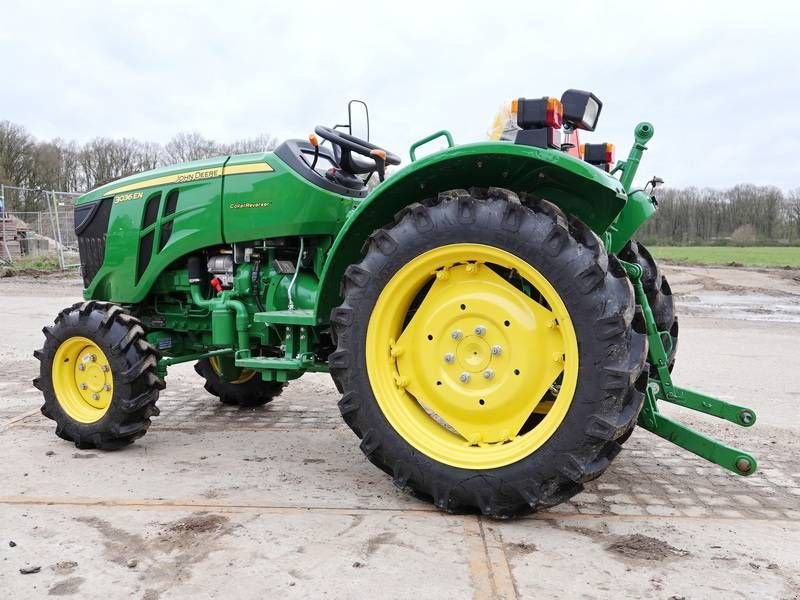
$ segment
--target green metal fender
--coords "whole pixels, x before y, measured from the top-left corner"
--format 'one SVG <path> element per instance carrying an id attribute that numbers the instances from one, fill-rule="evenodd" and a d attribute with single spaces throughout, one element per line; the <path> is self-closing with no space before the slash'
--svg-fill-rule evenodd
<path id="1" fill-rule="evenodd" d="M 578 217 L 600 236 L 605 232 L 626 204 L 627 196 L 620 181 L 601 170 L 561 151 L 513 144 L 506 142 L 483 142 L 452 147 L 415 162 L 395 174 L 375 189 L 350 215 L 335 239 L 321 274 L 320 289 L 314 313 L 318 323 L 327 321 L 331 309 L 340 303 L 340 281 L 347 266 L 360 260 L 362 245 L 374 230 L 392 222 L 393 216 L 404 207 L 447 190 L 475 187 L 497 187 L 509 189 L 519 193 L 526 192 L 553 202 L 565 211 Z"/>

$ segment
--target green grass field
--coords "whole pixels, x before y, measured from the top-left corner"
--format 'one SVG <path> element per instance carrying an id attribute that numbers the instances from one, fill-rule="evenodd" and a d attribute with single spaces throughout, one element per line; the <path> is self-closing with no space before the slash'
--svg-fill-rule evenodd
<path id="1" fill-rule="evenodd" d="M 648 248 L 656 258 L 682 264 L 727 265 L 762 267 L 785 267 L 800 268 L 800 247 L 736 247 L 732 246 L 694 247 L 680 247 L 659 246 Z"/>

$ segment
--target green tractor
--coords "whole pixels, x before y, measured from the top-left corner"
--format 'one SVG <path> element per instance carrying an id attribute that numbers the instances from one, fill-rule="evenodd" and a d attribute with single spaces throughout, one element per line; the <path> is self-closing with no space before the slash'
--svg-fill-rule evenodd
<path id="1" fill-rule="evenodd" d="M 656 211 L 655 178 L 642 190 L 632 187 L 639 162 L 654 131 L 649 122 L 636 125 L 634 144 L 626 160 L 614 162 L 612 144 L 578 144 L 579 130 L 594 131 L 603 104 L 591 93 L 569 89 L 561 98 L 519 99 L 511 104 L 494 140 L 457 146 L 444 130 L 411 145 L 411 164 L 385 179 L 386 167 L 402 162 L 397 155 L 355 135 L 352 109 L 346 126 L 318 127 L 308 140 L 290 139 L 271 152 L 221 157 L 163 168 L 115 181 L 83 195 L 74 207 L 86 300 L 63 310 L 44 331 L 40 376 L 33 383 L 44 395 L 43 414 L 56 422 L 56 434 L 82 448 L 118 449 L 144 435 L 158 409 L 156 403 L 169 366 L 191 360 L 209 392 L 228 404 L 259 406 L 276 398 L 288 382 L 308 372 L 329 372 L 342 395 L 338 408 L 370 461 L 393 477 L 394 484 L 429 499 L 444 511 L 476 511 L 494 517 L 511 517 L 564 502 L 607 469 L 636 424 L 736 473 L 748 476 L 757 470 L 754 457 L 694 431 L 659 412 L 658 401 L 672 403 L 749 427 L 756 420 L 753 411 L 673 385 L 670 375 L 679 334 L 669 284 L 646 249 L 634 239 L 637 228 Z M 417 160 L 417 149 L 438 138 L 449 146 Z M 370 191 L 366 182 L 374 175 L 381 182 Z"/>

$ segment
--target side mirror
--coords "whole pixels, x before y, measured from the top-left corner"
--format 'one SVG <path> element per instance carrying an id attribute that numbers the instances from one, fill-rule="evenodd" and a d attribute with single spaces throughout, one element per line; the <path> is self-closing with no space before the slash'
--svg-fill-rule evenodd
<path id="1" fill-rule="evenodd" d="M 370 133 L 369 114 L 367 105 L 364 101 L 353 99 L 348 104 L 348 126 L 350 135 L 366 141 L 370 141 Z"/>

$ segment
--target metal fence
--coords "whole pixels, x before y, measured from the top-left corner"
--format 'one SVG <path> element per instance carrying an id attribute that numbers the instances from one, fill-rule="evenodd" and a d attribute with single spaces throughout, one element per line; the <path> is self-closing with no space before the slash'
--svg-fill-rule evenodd
<path id="1" fill-rule="evenodd" d="M 4 220 L 3 238 L 0 242 L 0 260 L 13 263 L 21 258 L 46 254 L 56 256 L 61 270 L 79 266 L 77 239 L 74 230 L 74 201 L 81 194 L 66 192 L 0 185 L 0 215 Z M 12 235 L 16 235 L 14 240 L 6 239 Z M 20 249 L 15 252 L 10 249 L 12 245 L 15 250 Z"/>

